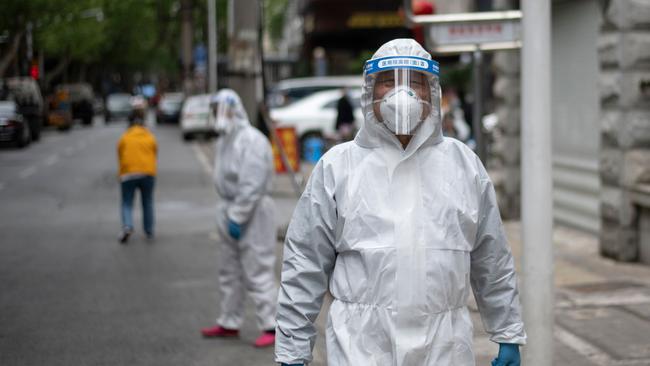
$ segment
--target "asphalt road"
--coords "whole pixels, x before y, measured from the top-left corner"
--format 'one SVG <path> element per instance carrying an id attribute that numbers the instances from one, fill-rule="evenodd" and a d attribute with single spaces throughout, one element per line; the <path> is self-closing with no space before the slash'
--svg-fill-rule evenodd
<path id="1" fill-rule="evenodd" d="M 42 141 L 23 150 L 1 147 L 0 155 L 0 365 L 273 365 L 272 349 L 255 349 L 250 345 L 258 334 L 249 305 L 247 318 L 240 339 L 208 340 L 200 338 L 199 329 L 213 323 L 217 313 L 218 288 L 216 281 L 217 244 L 213 238 L 215 193 L 204 165 L 197 157 L 198 150 L 194 144 L 184 144 L 176 126 L 158 126 L 153 129 L 159 143 L 159 170 L 155 191 L 156 240 L 148 243 L 142 233 L 139 206 L 135 214 L 136 232 L 127 246 L 116 243 L 119 232 L 119 192 L 115 145 L 126 124 L 117 122 L 106 126 L 97 119 L 92 127 L 76 127 L 68 133 L 45 131 Z"/>

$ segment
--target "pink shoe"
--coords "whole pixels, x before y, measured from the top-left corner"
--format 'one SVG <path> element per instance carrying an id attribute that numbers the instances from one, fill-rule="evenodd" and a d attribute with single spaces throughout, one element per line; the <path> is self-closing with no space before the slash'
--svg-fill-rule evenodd
<path id="1" fill-rule="evenodd" d="M 204 337 L 239 337 L 239 330 L 234 329 L 230 329 L 224 328 L 218 325 L 215 326 L 201 329 L 201 332 Z"/>
<path id="2" fill-rule="evenodd" d="M 254 343 L 255 348 L 256 347 L 266 347 L 274 345 L 275 341 L 275 334 L 270 332 L 263 332 L 256 340 Z"/>

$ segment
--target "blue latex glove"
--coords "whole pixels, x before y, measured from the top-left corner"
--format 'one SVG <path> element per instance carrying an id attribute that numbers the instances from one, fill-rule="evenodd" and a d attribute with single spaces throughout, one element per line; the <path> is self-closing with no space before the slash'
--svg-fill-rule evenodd
<path id="1" fill-rule="evenodd" d="M 499 349 L 498 356 L 491 362 L 492 366 L 520 366 L 520 362 L 519 345 L 517 344 L 499 343 Z"/>
<path id="2" fill-rule="evenodd" d="M 238 240 L 241 238 L 243 231 L 243 225 L 241 225 L 229 219 L 228 222 L 228 232 L 231 237 L 236 240 Z"/>

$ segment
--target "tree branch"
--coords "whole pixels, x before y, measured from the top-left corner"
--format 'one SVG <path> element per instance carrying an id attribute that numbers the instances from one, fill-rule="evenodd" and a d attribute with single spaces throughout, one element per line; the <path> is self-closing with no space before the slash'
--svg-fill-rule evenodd
<path id="1" fill-rule="evenodd" d="M 22 37 L 26 31 L 24 29 L 17 32 L 13 37 L 11 43 L 8 50 L 0 59 L 0 76 L 3 76 L 12 61 L 15 57 L 18 51 L 21 41 Z"/>
<path id="2" fill-rule="evenodd" d="M 69 57 L 67 54 L 64 56 L 59 58 L 59 62 L 58 63 L 54 68 L 54 69 L 50 71 L 45 73 L 44 84 L 47 88 L 49 85 L 53 79 L 54 79 L 63 73 L 66 69 L 69 63 Z"/>

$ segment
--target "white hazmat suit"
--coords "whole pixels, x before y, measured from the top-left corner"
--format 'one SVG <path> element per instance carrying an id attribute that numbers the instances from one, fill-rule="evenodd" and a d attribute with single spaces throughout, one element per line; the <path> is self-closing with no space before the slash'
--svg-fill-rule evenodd
<path id="1" fill-rule="evenodd" d="M 310 363 L 316 334 L 314 322 L 321 308 L 324 294 L 329 290 L 334 299 L 330 308 L 326 332 L 328 364 L 332 366 L 452 366 L 475 365 L 472 347 L 473 326 L 466 304 L 472 287 L 486 330 L 494 342 L 524 344 L 526 338 L 521 317 L 513 259 L 503 229 L 492 184 L 482 164 L 473 152 L 459 141 L 441 136 L 438 78 L 431 88 L 430 113 L 415 129 L 406 149 L 383 123 L 379 123 L 373 111 L 373 77 L 366 74 L 361 102 L 365 120 L 354 141 L 336 146 L 325 154 L 315 167 L 294 214 L 287 234 L 278 303 L 275 361 L 287 363 Z M 398 39 L 381 46 L 372 59 L 394 56 L 409 56 L 430 60 L 431 56 L 414 40 Z"/>
<path id="2" fill-rule="evenodd" d="M 218 325 L 231 329 L 239 329 L 243 321 L 243 311 L 244 291 L 248 292 L 255 304 L 257 323 L 261 329 L 273 329 L 275 325 L 275 315 L 277 290 L 273 270 L 275 259 L 276 228 L 274 220 L 275 210 L 270 194 L 273 164 L 271 147 L 267 138 L 250 124 L 240 99 L 234 91 L 225 88 L 217 93 L 213 101 L 218 104 L 216 126 L 220 134 L 215 146 L 214 182 L 218 196 L 217 215 L 216 219 L 219 238 L 219 283 L 221 292 L 220 315 L 217 320 Z M 235 240 L 229 235 L 227 224 L 229 220 L 243 226 L 244 230 L 240 240 Z"/>

